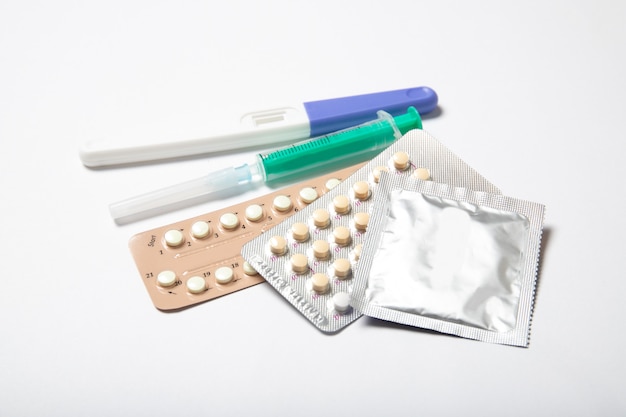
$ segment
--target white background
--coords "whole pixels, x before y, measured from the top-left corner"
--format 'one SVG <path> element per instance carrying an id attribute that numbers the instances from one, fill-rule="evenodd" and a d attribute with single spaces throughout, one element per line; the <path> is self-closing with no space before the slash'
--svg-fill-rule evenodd
<path id="1" fill-rule="evenodd" d="M 0 254 L 0 416 L 148 416 L 195 415 L 324 416 L 483 416 L 626 415 L 624 340 L 626 287 L 624 269 L 626 226 L 624 119 L 626 90 L 626 4 L 619 1 L 442 2 L 428 1 L 105 1 L 0 1 Z M 439 93 L 440 110 L 423 122 L 426 129 L 508 195 L 546 204 L 547 214 L 539 284 L 529 349 L 495 345 L 398 326 L 363 317 L 334 337 L 320 333 L 266 283 L 178 313 L 162 313 L 153 307 L 126 245 L 132 234 L 212 211 L 268 192 L 262 188 L 228 200 L 213 202 L 119 227 L 109 218 L 108 203 L 251 159 L 252 150 L 217 156 L 96 170 L 85 168 L 77 157 L 80 142 L 104 136 L 207 129 L 244 112 L 281 104 L 428 85 Z"/>

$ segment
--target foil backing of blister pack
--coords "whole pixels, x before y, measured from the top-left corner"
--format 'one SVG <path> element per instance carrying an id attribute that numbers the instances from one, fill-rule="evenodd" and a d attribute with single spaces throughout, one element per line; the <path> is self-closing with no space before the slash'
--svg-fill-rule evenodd
<path id="1" fill-rule="evenodd" d="M 529 336 L 545 207 L 543 205 L 510 197 L 442 184 L 382 174 L 368 232 L 368 245 L 362 250 L 362 259 L 356 272 L 352 303 L 354 307 L 368 316 L 482 341 L 527 347 Z"/>
<path id="2" fill-rule="evenodd" d="M 425 167 L 432 182 L 439 182 L 495 194 L 500 192 L 497 188 L 428 133 L 422 130 L 414 130 L 409 132 L 329 192 L 293 216 L 243 246 L 242 255 L 264 278 L 271 285 L 318 329 L 327 333 L 337 332 L 361 316 L 361 311 L 346 306 L 346 299 L 350 299 L 355 283 L 355 273 L 359 268 L 360 251 L 364 241 L 368 238 L 371 221 L 367 222 L 378 188 L 377 179 L 380 172 L 387 171 L 391 176 L 404 177 L 422 176 Z M 329 214 L 329 225 L 319 226 L 314 219 L 318 209 Z M 295 239 L 292 229 L 293 224 L 306 225 L 307 238 L 303 240 L 301 231 Z M 350 272 L 338 276 L 336 272 L 336 262 L 350 263 Z M 328 250 L 328 256 L 320 258 L 316 254 L 321 241 Z M 325 274 L 329 284 L 320 287 L 317 274 Z M 284 242 L 284 249 L 276 250 L 277 246 L 277 242 Z M 299 262 L 306 258 L 306 267 Z M 343 235 L 348 230 L 348 236 Z"/>

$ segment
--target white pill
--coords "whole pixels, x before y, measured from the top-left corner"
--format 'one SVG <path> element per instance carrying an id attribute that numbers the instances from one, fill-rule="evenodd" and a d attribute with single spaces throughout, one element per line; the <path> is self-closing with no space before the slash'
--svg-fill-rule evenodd
<path id="1" fill-rule="evenodd" d="M 350 295 L 345 292 L 339 292 L 334 295 L 332 299 L 334 308 L 338 313 L 343 313 L 349 310 L 350 306 Z"/>
<path id="2" fill-rule="evenodd" d="M 191 232 L 193 237 L 199 239 L 200 239 L 204 238 L 208 236 L 210 232 L 210 228 L 209 224 L 205 221 L 199 221 L 194 223 L 191 227 Z"/>
<path id="3" fill-rule="evenodd" d="M 176 283 L 177 278 L 176 273 L 170 270 L 166 270 L 161 272 L 160 272 L 157 277 L 157 282 L 159 286 L 164 287 L 170 287 Z"/>
<path id="4" fill-rule="evenodd" d="M 243 266 L 243 270 L 246 275 L 251 276 L 257 275 L 259 273 L 246 261 L 244 261 Z"/>
<path id="5" fill-rule="evenodd" d="M 329 190 L 331 190 L 341 183 L 340 182 L 340 180 L 336 178 L 331 178 L 333 179 L 329 179 L 325 184 L 325 187 Z"/>
<path id="6" fill-rule="evenodd" d="M 263 209 L 260 205 L 256 204 L 255 204 L 248 206 L 245 211 L 245 217 L 250 221 L 254 221 L 252 222 L 259 221 L 263 216 Z"/>
<path id="7" fill-rule="evenodd" d="M 288 197 L 284 195 L 280 195 L 276 197 L 275 197 L 273 201 L 273 205 L 274 209 L 280 212 L 285 212 L 289 211 L 292 207 L 292 203 L 289 197 Z"/>
<path id="8" fill-rule="evenodd" d="M 206 282 L 203 277 L 197 276 L 193 276 L 188 279 L 186 283 L 187 288 L 190 293 L 195 294 L 201 293 L 205 291 L 206 289 Z"/>
<path id="9" fill-rule="evenodd" d="M 239 225 L 239 220 L 235 214 L 231 213 L 226 213 L 221 216 L 219 221 L 221 226 L 225 229 L 230 230 L 237 228 Z"/>
<path id="10" fill-rule="evenodd" d="M 309 204 L 316 200 L 318 197 L 317 191 L 314 188 L 310 187 L 306 187 L 302 189 L 301 189 L 299 193 L 300 200 L 305 203 Z"/>
<path id="11" fill-rule="evenodd" d="M 184 236 L 180 230 L 173 229 L 168 231 L 164 234 L 164 239 L 167 246 L 173 247 L 177 247 L 181 245 L 184 241 Z"/>
<path id="12" fill-rule="evenodd" d="M 229 283 L 233 280 L 234 276 L 234 272 L 232 268 L 228 267 L 221 267 L 216 270 L 214 275 L 215 277 L 216 282 L 220 284 L 225 284 Z"/>

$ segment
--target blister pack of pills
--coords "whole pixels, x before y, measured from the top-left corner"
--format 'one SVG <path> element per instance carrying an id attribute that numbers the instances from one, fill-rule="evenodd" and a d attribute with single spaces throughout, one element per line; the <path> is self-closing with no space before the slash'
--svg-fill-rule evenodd
<path id="1" fill-rule="evenodd" d="M 337 185 L 364 164 L 356 165 L 305 181 L 239 204 L 137 234 L 130 239 L 129 247 L 139 272 L 155 307 L 163 311 L 177 310 L 210 300 L 260 283 L 265 281 L 241 256 L 241 249 L 244 244 L 305 207 Z"/>
<path id="2" fill-rule="evenodd" d="M 539 258 L 539 254 L 545 207 L 540 204 L 501 195 L 454 187 L 447 184 L 420 181 L 383 174 L 372 212 L 372 226 L 368 232 L 368 243 L 362 252 L 362 260 L 356 273 L 352 302 L 354 307 L 368 316 L 477 340 L 525 347 L 528 343 Z"/>
<path id="3" fill-rule="evenodd" d="M 355 272 L 359 265 L 363 243 L 367 239 L 370 222 L 370 213 L 377 190 L 380 173 L 386 171 L 391 175 L 440 182 L 492 193 L 499 193 L 498 189 L 425 131 L 413 129 L 349 177 L 343 182 L 310 205 L 286 220 L 243 246 L 242 255 L 274 288 L 317 328 L 326 333 L 337 332 L 361 316 L 361 312 L 351 307 L 351 301 Z"/>

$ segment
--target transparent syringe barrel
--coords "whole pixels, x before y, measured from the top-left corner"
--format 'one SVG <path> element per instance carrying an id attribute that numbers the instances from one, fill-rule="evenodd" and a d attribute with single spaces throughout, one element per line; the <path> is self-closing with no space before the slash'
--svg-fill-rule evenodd
<path id="1" fill-rule="evenodd" d="M 263 168 L 265 181 L 269 183 L 280 180 L 293 179 L 304 176 L 339 169 L 371 159 L 408 131 L 413 129 L 422 127 L 420 115 L 415 108 L 409 107 L 406 114 L 394 117 L 383 111 L 378 112 L 378 119 L 355 127 L 295 144 L 266 154 L 258 154 L 259 163 Z"/>

